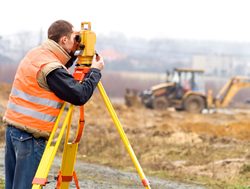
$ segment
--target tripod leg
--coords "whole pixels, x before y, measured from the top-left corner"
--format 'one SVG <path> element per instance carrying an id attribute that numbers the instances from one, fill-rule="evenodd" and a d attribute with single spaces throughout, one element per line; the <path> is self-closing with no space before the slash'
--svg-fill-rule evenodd
<path id="1" fill-rule="evenodd" d="M 60 189 L 68 189 L 69 187 L 69 185 L 72 180 L 72 179 L 76 157 L 78 147 L 78 143 L 73 143 L 75 144 L 69 143 L 65 145 L 63 153 L 63 156 L 61 168 L 62 181 Z"/>
<path id="2" fill-rule="evenodd" d="M 64 104 L 61 110 L 57 119 L 54 127 L 50 137 L 47 144 L 41 160 L 32 183 L 33 184 L 32 189 L 40 189 L 43 187 L 42 186 L 46 185 L 47 181 L 47 177 L 52 164 L 58 148 L 60 143 L 66 127 L 69 119 L 70 119 L 73 109 L 73 105 L 71 105 L 68 111 L 64 122 L 61 129 L 55 145 L 53 145 L 51 144 L 58 126 L 60 119 L 64 110 L 65 104 Z"/>
<path id="3" fill-rule="evenodd" d="M 79 188 L 78 183 L 75 178 L 77 178 L 76 175 L 76 173 L 74 171 L 74 167 L 76 160 L 77 153 L 78 147 L 79 142 L 83 132 L 84 124 L 84 108 L 82 105 L 80 108 L 80 116 L 77 134 L 75 139 L 73 142 L 69 142 L 69 138 L 71 125 L 72 115 L 71 116 L 68 122 L 67 133 L 66 131 L 65 140 L 63 154 L 61 166 L 61 168 L 59 172 L 60 179 L 58 179 L 57 184 L 57 189 L 68 189 L 69 187 L 69 185 L 72 180 L 73 177 L 77 188 Z"/>
<path id="4" fill-rule="evenodd" d="M 125 146 L 139 175 L 141 179 L 143 185 L 146 189 L 150 189 L 150 186 L 148 181 L 145 176 L 145 175 L 133 150 L 125 133 L 120 122 L 116 113 L 109 99 L 101 82 L 99 82 L 97 86 L 100 93 L 109 112 L 116 127 Z"/>

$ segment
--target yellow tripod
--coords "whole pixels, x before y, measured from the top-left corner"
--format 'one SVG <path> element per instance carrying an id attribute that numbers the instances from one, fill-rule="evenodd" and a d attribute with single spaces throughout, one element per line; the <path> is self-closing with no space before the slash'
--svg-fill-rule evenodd
<path id="1" fill-rule="evenodd" d="M 64 146 L 61 169 L 58 176 L 57 189 L 68 189 L 73 177 L 77 188 L 81 188 L 79 186 L 74 168 L 78 146 L 83 131 L 84 125 L 84 108 L 82 105 L 80 108 L 80 117 L 77 134 L 73 142 L 69 142 L 69 138 L 71 123 L 72 115 L 74 106 L 71 104 L 59 132 L 57 139 L 55 139 L 55 134 L 65 108 L 65 104 L 64 104 L 59 114 L 52 132 L 47 144 L 33 181 L 33 185 L 32 189 L 40 189 L 47 184 L 47 177 L 52 164 L 66 128 L 67 129 Z M 93 56 L 95 54 L 95 50 L 94 46 L 96 38 L 94 32 L 91 31 L 91 26 L 89 22 L 82 22 L 82 29 L 80 33 L 81 41 L 80 50 L 78 56 L 78 66 L 75 71 L 74 76 L 77 80 L 82 81 L 82 80 L 88 72 L 89 68 L 89 65 L 91 65 Z M 130 144 L 128 139 L 125 133 L 114 109 L 107 95 L 101 82 L 99 82 L 97 86 L 99 91 L 116 127 L 124 144 L 141 179 L 143 185 L 146 189 L 150 189 L 150 186 Z M 55 144 L 51 144 L 55 141 Z"/>

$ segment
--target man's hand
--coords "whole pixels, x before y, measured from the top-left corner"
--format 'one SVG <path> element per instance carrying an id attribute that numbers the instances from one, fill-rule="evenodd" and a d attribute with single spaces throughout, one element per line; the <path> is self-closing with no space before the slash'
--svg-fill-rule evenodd
<path id="1" fill-rule="evenodd" d="M 91 68 L 95 68 L 101 70 L 104 68 L 104 62 L 103 57 L 97 54 L 95 55 L 94 56 L 92 62 Z"/>

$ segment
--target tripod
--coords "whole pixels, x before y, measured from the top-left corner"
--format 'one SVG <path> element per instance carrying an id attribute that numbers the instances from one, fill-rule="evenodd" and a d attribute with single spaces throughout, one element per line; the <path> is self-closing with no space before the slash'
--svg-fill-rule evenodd
<path id="1" fill-rule="evenodd" d="M 73 111 L 74 106 L 71 104 L 69 107 L 57 138 L 55 138 L 56 130 L 57 130 L 63 113 L 65 109 L 65 103 L 64 103 L 56 120 L 55 125 L 52 131 L 39 165 L 36 173 L 32 183 L 33 184 L 32 189 L 40 189 L 48 183 L 47 177 L 52 164 L 61 141 L 66 128 L 67 129 L 66 133 L 65 138 L 62 161 L 61 168 L 58 174 L 57 180 L 57 184 L 56 189 L 68 189 L 71 182 L 73 178 L 77 189 L 80 188 L 74 166 L 76 160 L 76 156 L 79 142 L 83 133 L 84 125 L 84 106 L 80 106 L 80 116 L 78 124 L 77 133 L 73 141 L 71 143 L 69 140 L 70 131 Z M 81 35 L 79 39 L 81 40 L 80 49 L 78 52 L 78 61 L 73 75 L 75 79 L 81 82 L 89 71 L 95 51 L 94 45 L 96 39 L 95 35 L 91 30 L 91 24 L 88 22 L 83 22 L 82 25 Z M 150 186 L 138 161 L 126 135 L 124 131 L 116 113 L 111 103 L 101 82 L 99 82 L 97 87 L 101 95 L 106 107 L 127 150 L 138 173 L 141 179 L 143 185 L 146 189 L 150 189 Z M 55 144 L 51 144 L 55 141 Z"/>
<path id="2" fill-rule="evenodd" d="M 74 106 L 71 104 L 64 120 L 62 126 L 55 143 L 53 146 L 52 141 L 55 141 L 54 137 L 64 110 L 66 105 L 64 104 L 60 112 L 50 137 L 47 144 L 35 176 L 33 181 L 33 185 L 32 189 L 40 189 L 48 183 L 47 178 L 50 168 L 51 167 L 57 151 L 65 130 L 67 128 L 65 139 L 62 161 L 61 168 L 58 175 L 57 180 L 57 189 L 65 189 L 69 188 L 70 182 L 74 179 L 77 189 L 80 189 L 76 174 L 74 170 L 74 165 L 76 160 L 76 156 L 79 142 L 83 133 L 84 125 L 84 106 L 80 106 L 80 117 L 78 125 L 77 133 L 73 142 L 69 142 L 69 137 L 71 125 L 72 115 Z M 141 179 L 142 183 L 145 188 L 150 189 L 149 183 L 145 176 L 132 148 L 112 105 L 107 95 L 101 82 L 99 82 L 97 86 L 99 91 L 106 106 L 118 131 L 123 142 Z M 79 77 L 82 78 L 88 72 L 89 68 L 86 67 L 82 68 L 77 68 L 75 72 L 75 77 Z"/>

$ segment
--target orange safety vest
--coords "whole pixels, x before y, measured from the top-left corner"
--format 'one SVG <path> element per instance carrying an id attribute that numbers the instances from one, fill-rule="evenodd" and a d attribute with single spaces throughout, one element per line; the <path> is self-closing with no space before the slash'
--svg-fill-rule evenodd
<path id="1" fill-rule="evenodd" d="M 30 51 L 21 62 L 18 68 L 13 84 L 11 93 L 9 99 L 6 112 L 4 117 L 11 122 L 16 123 L 23 126 L 36 129 L 47 132 L 51 132 L 53 128 L 56 119 L 59 113 L 61 107 L 64 102 L 56 96 L 53 92 L 45 90 L 38 85 L 37 79 L 37 75 L 40 70 L 47 64 L 54 62 L 60 62 L 60 60 L 52 53 L 47 49 L 40 46 Z"/>

